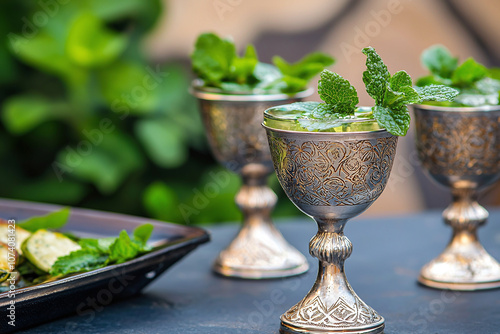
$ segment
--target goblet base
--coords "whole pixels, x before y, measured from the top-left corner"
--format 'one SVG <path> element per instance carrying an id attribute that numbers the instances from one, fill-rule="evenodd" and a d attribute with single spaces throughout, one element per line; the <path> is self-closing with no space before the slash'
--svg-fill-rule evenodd
<path id="1" fill-rule="evenodd" d="M 288 277 L 305 273 L 309 268 L 308 262 L 304 256 L 287 242 L 282 235 L 274 226 L 270 220 L 251 219 L 246 221 L 238 234 L 228 247 L 220 253 L 213 266 L 213 270 L 218 274 L 223 276 L 250 279 L 264 279 Z"/>
<path id="2" fill-rule="evenodd" d="M 281 278 L 294 276 L 302 274 L 308 271 L 309 267 L 307 263 L 300 264 L 294 267 L 272 270 L 265 268 L 262 269 L 246 268 L 228 267 L 216 262 L 213 267 L 214 272 L 222 276 L 239 278 L 248 279 L 264 279 Z"/>
<path id="3" fill-rule="evenodd" d="M 426 278 L 420 275 L 418 279 L 419 283 L 428 287 L 439 289 L 447 290 L 462 291 L 475 291 L 482 290 L 495 289 L 500 288 L 500 280 L 495 282 L 470 283 L 455 283 L 434 281 Z"/>
<path id="4" fill-rule="evenodd" d="M 480 243 L 476 241 L 470 244 L 460 245 L 453 243 L 447 247 L 441 255 L 422 268 L 418 281 L 423 285 L 434 288 L 462 291 L 470 291 L 500 288 L 500 264 L 484 250 Z"/>
<path id="5" fill-rule="evenodd" d="M 323 330 L 304 328 L 298 328 L 290 325 L 281 321 L 280 334 L 302 334 L 307 333 L 314 334 L 337 333 L 365 334 L 376 334 L 383 333 L 385 326 L 383 319 L 381 324 L 375 324 L 371 327 L 362 329 L 358 328 L 350 330 L 349 328 L 339 329 L 341 330 L 335 330 L 327 329 Z"/>
<path id="6" fill-rule="evenodd" d="M 348 282 L 344 272 L 343 264 L 337 265 L 321 261 L 316 282 L 305 297 L 281 316 L 281 333 L 382 333 L 384 326 L 384 318 L 359 298 Z M 329 244 L 338 246 L 345 245 L 344 255 L 349 255 L 352 249 L 351 244 L 345 236 L 332 233 L 318 233 L 311 241 L 313 249 L 312 254 L 319 255 L 314 247 L 324 241 Z M 330 242 L 324 238 L 331 237 Z"/>

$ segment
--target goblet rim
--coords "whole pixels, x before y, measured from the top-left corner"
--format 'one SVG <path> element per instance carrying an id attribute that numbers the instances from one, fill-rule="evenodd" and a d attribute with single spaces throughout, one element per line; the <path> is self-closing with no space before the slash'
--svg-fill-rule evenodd
<path id="1" fill-rule="evenodd" d="M 341 136 L 361 134 L 380 133 L 385 132 L 390 133 L 384 128 L 377 130 L 363 131 L 341 132 L 336 132 L 320 131 L 316 132 L 308 131 L 303 131 L 289 130 L 279 129 L 265 125 L 266 124 L 262 123 L 260 124 L 266 129 L 271 130 L 276 132 L 287 133 L 291 133 L 313 135 L 323 136 L 328 135 Z"/>
<path id="2" fill-rule="evenodd" d="M 203 82 L 201 79 L 194 79 L 189 88 L 189 93 L 197 98 L 205 100 L 238 102 L 269 101 L 284 101 L 292 99 L 299 99 L 309 97 L 314 93 L 314 89 L 311 87 L 299 92 L 291 94 L 281 93 L 262 94 L 242 93 L 229 93 L 217 88 L 205 87 L 202 90 Z"/>
<path id="3" fill-rule="evenodd" d="M 413 107 L 416 108 L 436 112 L 493 112 L 500 111 L 500 105 L 488 105 L 473 107 L 448 106 L 438 106 L 427 104 L 414 104 Z"/>

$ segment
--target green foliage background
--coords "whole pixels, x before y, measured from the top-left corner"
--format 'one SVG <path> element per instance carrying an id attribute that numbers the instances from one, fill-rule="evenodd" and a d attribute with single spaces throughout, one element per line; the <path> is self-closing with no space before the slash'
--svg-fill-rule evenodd
<path id="1" fill-rule="evenodd" d="M 240 215 L 233 202 L 240 183 L 237 176 L 227 173 L 227 182 L 218 185 L 217 196 L 200 201 L 207 184 L 214 183 L 213 175 L 226 172 L 214 161 L 208 149 L 194 99 L 188 93 L 190 72 L 178 63 L 150 64 L 142 50 L 141 43 L 165 9 L 158 0 L 63 0 L 41 2 L 20 0 L 0 3 L 0 34 L 6 37 L 0 47 L 0 101 L 1 111 L 0 134 L 0 197 L 64 204 L 146 216 L 181 223 L 204 223 L 240 220 Z M 271 182 L 280 197 L 280 202 L 276 215 L 292 215 L 298 212 L 284 196 L 273 176 Z M 180 209 L 184 207 L 192 209 L 187 222 Z"/>

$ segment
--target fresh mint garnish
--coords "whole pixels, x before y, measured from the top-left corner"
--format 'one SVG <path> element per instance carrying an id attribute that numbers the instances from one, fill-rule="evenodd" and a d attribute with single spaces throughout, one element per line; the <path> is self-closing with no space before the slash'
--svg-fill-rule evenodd
<path id="1" fill-rule="evenodd" d="M 410 117 L 407 105 L 427 101 L 448 101 L 456 96 L 458 92 L 451 88 L 441 85 L 430 85 L 424 90 L 418 90 L 412 87 L 412 78 L 404 71 L 398 71 L 392 76 L 380 57 L 373 48 L 369 47 L 362 50 L 367 57 L 366 63 L 367 69 L 363 74 L 363 79 L 368 93 L 375 101 L 375 106 L 372 108 L 374 117 L 381 126 L 385 128 L 391 133 L 395 135 L 402 136 L 406 135 L 410 124 Z"/>
<path id="2" fill-rule="evenodd" d="M 51 269 L 51 275 L 55 276 L 60 275 L 66 275 L 72 273 L 88 271 L 104 267 L 109 257 L 100 253 L 94 250 L 84 249 L 74 251 L 68 255 L 59 258 L 54 264 Z"/>
<path id="3" fill-rule="evenodd" d="M 473 84 L 484 78 L 488 75 L 488 71 L 486 67 L 478 63 L 472 58 L 468 58 L 465 62 L 458 67 L 456 69 L 453 73 L 451 78 L 453 86 L 458 87 L 467 88 L 473 86 Z"/>
<path id="4" fill-rule="evenodd" d="M 275 66 L 259 62 L 256 50 L 253 45 L 248 45 L 242 58 L 236 54 L 236 47 L 232 41 L 220 37 L 212 33 L 206 33 L 199 36 L 195 44 L 195 50 L 191 56 L 193 70 L 204 83 L 205 87 L 214 87 L 230 93 L 252 93 L 256 94 L 267 93 L 282 93 L 292 94 L 306 89 L 309 81 L 326 67 L 334 63 L 334 59 L 328 55 L 318 52 L 307 55 L 296 63 L 289 63 L 282 58 L 277 56 L 272 59 Z"/>
<path id="5" fill-rule="evenodd" d="M 452 56 L 450 52 L 444 47 L 440 45 L 436 45 L 429 48 L 422 53 L 421 57 L 421 61 L 426 68 L 428 68 L 431 73 L 438 78 L 445 79 L 451 79 L 454 72 L 458 66 L 458 58 Z"/>
<path id="6" fill-rule="evenodd" d="M 500 84 L 500 70 L 496 68 L 489 69 L 477 62 L 473 58 L 469 58 L 459 65 L 458 58 L 452 56 L 451 53 L 443 46 L 437 45 L 431 47 L 423 52 L 421 58 L 422 63 L 431 73 L 429 75 L 419 78 L 416 83 L 417 86 L 424 87 L 431 85 L 441 84 L 459 90 L 460 94 L 454 98 L 452 103 L 439 103 L 439 105 L 460 106 L 471 106 L 494 105 L 499 104 Z M 430 101 L 442 102 L 442 100 L 435 99 Z"/>
<path id="7" fill-rule="evenodd" d="M 427 101 L 449 101 L 457 96 L 458 91 L 447 86 L 435 84 L 424 87 L 413 87 L 411 78 L 406 71 L 398 71 L 392 76 L 381 58 L 372 47 L 363 48 L 363 53 L 367 56 L 366 63 L 367 70 L 363 74 L 363 80 L 365 84 L 367 93 L 374 99 L 375 103 L 370 112 L 363 113 L 362 118 L 375 119 L 380 126 L 394 135 L 403 136 L 407 133 L 410 123 L 410 115 L 407 105 Z M 301 112 L 297 122 L 308 131 L 326 131 L 339 126 L 348 120 L 356 118 L 357 105 L 359 101 L 356 89 L 348 81 L 338 74 L 327 70 L 322 70 L 318 84 L 318 92 L 324 103 L 312 102 L 302 102 L 276 107 L 275 110 L 285 112 Z M 442 67 L 439 71 L 445 71 Z"/>
<path id="8" fill-rule="evenodd" d="M 112 237 L 97 239 L 80 239 L 79 244 L 82 248 L 58 259 L 51 268 L 50 275 L 61 275 L 92 270 L 112 264 L 122 263 L 135 257 L 152 249 L 146 244 L 153 230 L 152 224 L 143 224 L 134 230 L 131 238 L 124 229 L 121 231 L 118 237 Z"/>
<path id="9" fill-rule="evenodd" d="M 230 70 L 233 65 L 233 61 L 236 57 L 236 50 L 234 44 L 228 40 L 220 38 L 214 34 L 207 33 L 199 36 L 195 45 L 195 50 L 191 57 L 193 70 L 201 79 L 205 81 L 207 85 L 218 85 L 224 80 L 230 77 L 232 71 L 234 73 L 236 69 Z"/>

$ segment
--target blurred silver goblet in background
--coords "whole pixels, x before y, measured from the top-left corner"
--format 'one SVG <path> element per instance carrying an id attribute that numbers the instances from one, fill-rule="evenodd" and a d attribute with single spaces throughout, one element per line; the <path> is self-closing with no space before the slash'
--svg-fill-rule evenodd
<path id="1" fill-rule="evenodd" d="M 383 333 L 385 319 L 359 298 L 349 284 L 344 271 L 344 262 L 352 253 L 352 244 L 342 231 L 348 220 L 362 213 L 377 199 L 384 189 L 390 174 L 396 150 L 397 138 L 385 130 L 350 132 L 306 132 L 280 129 L 270 127 L 269 124 L 278 124 L 276 115 L 271 108 L 264 115 L 274 119 L 265 123 L 275 170 L 281 185 L 290 199 L 301 211 L 315 220 L 318 226 L 318 233 L 309 241 L 309 254 L 319 259 L 319 272 L 313 287 L 302 300 L 281 316 L 281 332 L 286 333 Z"/>
<path id="2" fill-rule="evenodd" d="M 487 188 L 500 178 L 500 106 L 469 107 L 465 108 L 453 107 L 439 107 L 427 105 L 415 105 L 414 109 L 416 122 L 416 145 L 423 168 L 433 180 L 446 187 L 451 188 L 453 202 L 443 213 L 444 222 L 453 228 L 452 239 L 441 255 L 423 267 L 418 282 L 431 287 L 456 290 L 476 290 L 500 287 L 500 264 L 485 251 L 477 238 L 477 228 L 485 224 L 489 214 L 477 201 L 478 191 Z"/>
<path id="3" fill-rule="evenodd" d="M 308 263 L 304 256 L 289 244 L 273 224 L 270 215 L 277 201 L 277 196 L 267 185 L 267 178 L 273 171 L 271 158 L 265 132 L 261 126 L 264 110 L 276 104 L 297 102 L 312 94 L 312 88 L 291 96 L 284 94 L 264 94 L 258 95 L 226 94 L 216 89 L 202 88 L 200 82 L 194 80 L 191 93 L 198 99 L 203 122 L 211 149 L 217 160 L 226 168 L 240 175 L 243 180 L 243 184 L 235 199 L 238 206 L 243 213 L 244 219 L 241 229 L 230 245 L 219 254 L 213 266 L 214 271 L 225 276 L 253 279 L 286 277 L 303 273 L 308 270 Z"/>

